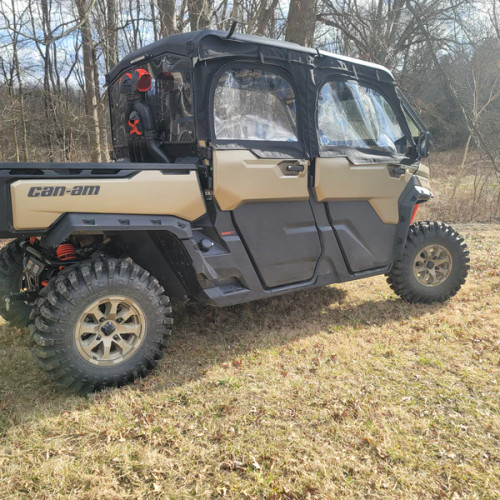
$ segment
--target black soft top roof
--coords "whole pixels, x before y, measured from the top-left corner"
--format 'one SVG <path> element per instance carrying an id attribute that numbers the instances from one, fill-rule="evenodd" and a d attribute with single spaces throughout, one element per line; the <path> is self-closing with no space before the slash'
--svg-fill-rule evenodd
<path id="1" fill-rule="evenodd" d="M 384 80 L 394 80 L 390 71 L 382 66 L 324 51 L 304 47 L 297 44 L 254 35 L 234 34 L 228 40 L 226 31 L 206 30 L 193 32 L 181 33 L 170 36 L 142 48 L 130 54 L 121 60 L 105 77 L 108 84 L 112 83 L 124 70 L 135 64 L 166 53 L 195 58 L 202 60 L 233 56 L 245 56 L 258 55 L 261 59 L 269 55 L 276 59 L 291 60 L 306 63 L 315 59 L 327 59 L 336 64 L 354 66 L 361 70 L 377 74 L 377 79 L 382 74 Z"/>

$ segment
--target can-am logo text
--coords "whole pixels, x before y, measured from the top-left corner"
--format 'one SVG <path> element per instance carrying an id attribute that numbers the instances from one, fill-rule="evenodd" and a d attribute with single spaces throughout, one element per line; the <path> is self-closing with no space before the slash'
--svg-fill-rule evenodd
<path id="1" fill-rule="evenodd" d="M 72 187 L 60 186 L 46 186 L 42 187 L 38 186 L 31 187 L 28 193 L 28 197 L 51 197 L 68 195 L 75 196 L 88 196 L 97 195 L 100 190 L 100 186 L 96 185 L 91 186 L 76 186 Z"/>

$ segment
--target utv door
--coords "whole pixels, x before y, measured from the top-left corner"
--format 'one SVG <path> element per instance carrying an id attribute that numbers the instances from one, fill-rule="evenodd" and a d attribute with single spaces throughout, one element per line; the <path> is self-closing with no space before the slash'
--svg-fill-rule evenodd
<path id="1" fill-rule="evenodd" d="M 313 277 L 316 265 L 321 253 L 321 246 L 309 200 L 308 175 L 310 164 L 298 141 L 295 95 L 292 86 L 284 75 L 258 66 L 230 65 L 218 73 L 213 98 L 213 132 L 217 144 L 213 153 L 214 197 L 221 210 L 231 212 L 233 222 L 250 256 L 264 286 L 269 288 L 309 280 Z"/>
<path id="2" fill-rule="evenodd" d="M 323 203 L 349 269 L 353 273 L 388 265 L 392 259 L 399 216 L 398 201 L 415 168 L 404 163 L 410 163 L 404 154 L 408 145 L 397 107 L 391 104 L 380 90 L 354 81 L 339 79 L 326 80 L 320 87 L 317 108 L 317 128 L 319 140 L 319 156 L 315 160 L 314 192 L 317 201 Z"/>

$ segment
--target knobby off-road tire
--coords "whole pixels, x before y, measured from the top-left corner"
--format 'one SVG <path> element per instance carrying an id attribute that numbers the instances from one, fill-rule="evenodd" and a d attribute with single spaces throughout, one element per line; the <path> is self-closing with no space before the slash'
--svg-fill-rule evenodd
<path id="1" fill-rule="evenodd" d="M 387 280 L 394 292 L 406 301 L 413 303 L 421 303 L 444 302 L 456 294 L 465 282 L 469 267 L 469 252 L 463 238 L 450 226 L 437 222 L 426 221 L 414 224 L 410 226 L 406 243 L 401 259 L 394 262 L 392 269 L 388 274 Z"/>
<path id="2" fill-rule="evenodd" d="M 24 327 L 28 326 L 31 307 L 24 302 L 20 301 L 11 302 L 7 312 L 4 298 L 12 292 L 17 293 L 21 291 L 23 279 L 23 252 L 18 240 L 14 240 L 0 250 L 0 315 L 14 326 Z"/>
<path id="3" fill-rule="evenodd" d="M 72 265 L 53 278 L 42 291 L 33 308 L 30 329 L 35 346 L 33 353 L 39 364 L 56 383 L 73 391 L 85 394 L 105 387 L 120 386 L 145 375 L 156 366 L 168 341 L 172 322 L 170 302 L 156 278 L 140 267 L 126 260 L 112 258 Z"/>

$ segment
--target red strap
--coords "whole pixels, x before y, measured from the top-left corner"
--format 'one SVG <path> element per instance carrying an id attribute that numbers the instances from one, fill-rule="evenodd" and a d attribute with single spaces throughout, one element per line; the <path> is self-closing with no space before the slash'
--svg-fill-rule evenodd
<path id="1" fill-rule="evenodd" d="M 137 126 L 139 123 L 139 119 L 137 119 L 132 122 L 129 119 L 128 124 L 131 128 L 130 133 L 130 135 L 136 134 L 138 135 L 142 135 L 142 132 L 138 130 Z"/>

